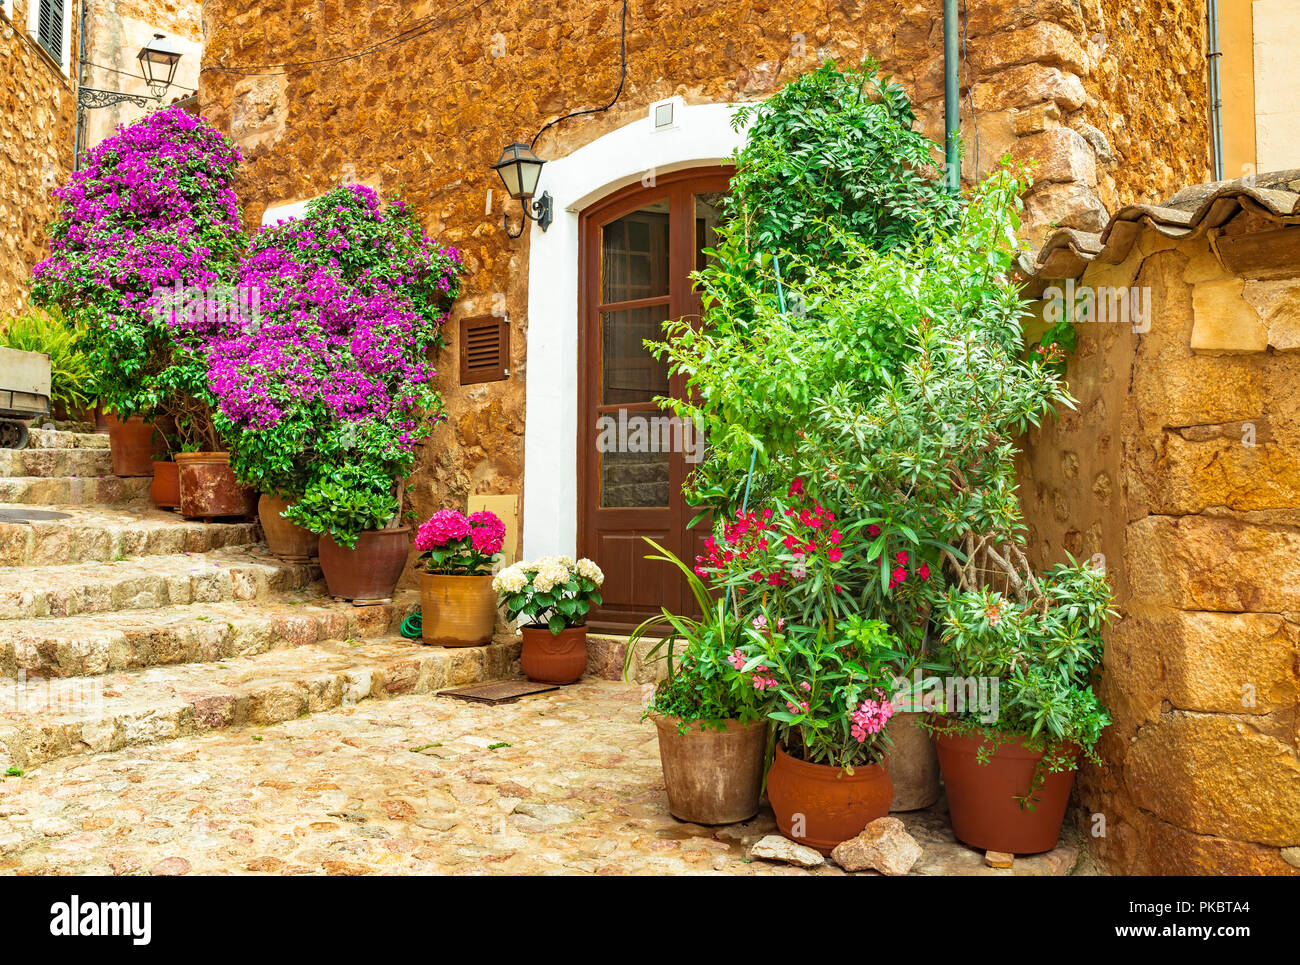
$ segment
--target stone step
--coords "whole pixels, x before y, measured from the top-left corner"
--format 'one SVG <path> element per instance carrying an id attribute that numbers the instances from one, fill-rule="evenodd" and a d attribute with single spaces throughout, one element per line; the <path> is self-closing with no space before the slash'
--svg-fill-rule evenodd
<path id="1" fill-rule="evenodd" d="M 124 503 L 140 503 L 147 500 L 152 479 L 148 477 L 120 477 L 108 475 L 97 477 L 53 477 L 31 476 L 0 478 L 0 503 L 47 506 L 89 506 Z"/>
<path id="2" fill-rule="evenodd" d="M 6 519 L 5 510 L 20 512 L 36 507 L 0 505 L 0 567 L 105 562 L 133 557 L 205 552 L 230 547 L 246 546 L 261 541 L 261 528 L 253 522 L 213 523 L 185 520 L 175 513 L 138 505 L 110 507 L 40 507 L 40 511 L 52 511 L 67 515 L 62 519 L 22 521 Z"/>
<path id="3" fill-rule="evenodd" d="M 0 449 L 0 477 L 99 477 L 112 475 L 112 468 L 109 450 L 102 448 L 29 448 L 22 450 Z"/>
<path id="4" fill-rule="evenodd" d="M 369 699 L 408 694 L 429 694 L 441 689 L 516 676 L 518 643 L 496 643 L 482 647 L 456 648 L 428 647 L 399 638 L 382 638 L 353 647 L 345 642 L 306 644 L 211 664 L 184 664 L 100 677 L 85 677 L 21 683 L 11 680 L 0 682 L 0 768 L 32 768 L 56 759 L 148 745 L 228 728 L 274 724 Z"/>
<path id="5" fill-rule="evenodd" d="M 5 569 L 0 580 L 0 621 L 157 608 L 165 606 L 243 600 L 264 600 L 284 592 L 310 588 L 321 577 L 318 565 L 281 562 L 261 549 L 225 549 L 199 555 L 153 556 L 115 562 L 100 562 L 50 566 L 24 566 Z"/>
<path id="6" fill-rule="evenodd" d="M 29 432 L 28 449 L 96 449 L 109 450 L 109 436 L 105 433 L 32 428 Z"/>
<path id="7" fill-rule="evenodd" d="M 20 620 L 0 621 L 0 676 L 34 678 L 87 676 L 182 663 L 214 662 L 266 652 L 279 647 L 312 644 L 329 640 L 355 641 L 398 634 L 401 622 L 419 607 L 419 593 L 409 591 L 399 594 L 392 605 L 357 607 L 328 599 L 284 600 L 185 605 L 163 608 Z"/>

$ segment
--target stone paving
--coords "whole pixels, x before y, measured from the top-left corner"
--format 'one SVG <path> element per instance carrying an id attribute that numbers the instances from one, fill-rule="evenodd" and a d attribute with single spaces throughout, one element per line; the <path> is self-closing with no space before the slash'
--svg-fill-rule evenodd
<path id="1" fill-rule="evenodd" d="M 346 706 L 267 727 L 251 726 L 92 756 L 65 758 L 0 781 L 0 873 L 155 874 L 273 873 L 278 874 L 713 874 L 766 875 L 843 874 L 830 863 L 813 871 L 748 858 L 749 846 L 775 829 L 769 810 L 743 825 L 714 829 L 676 822 L 667 812 L 654 727 L 639 720 L 644 687 L 590 679 L 571 687 L 493 708 L 424 694 Z M 1090 871 L 1070 833 L 1054 853 L 1018 859 L 1010 870 L 987 868 L 982 855 L 954 842 L 941 804 L 928 811 L 901 816 L 925 850 L 913 874 L 1057 875 Z"/>

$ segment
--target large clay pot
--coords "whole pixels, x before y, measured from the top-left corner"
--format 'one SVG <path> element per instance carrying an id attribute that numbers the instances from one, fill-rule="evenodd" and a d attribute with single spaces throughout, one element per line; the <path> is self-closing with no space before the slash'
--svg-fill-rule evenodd
<path id="1" fill-rule="evenodd" d="M 349 600 L 359 606 L 391 602 L 393 592 L 406 564 L 410 549 L 409 535 L 410 527 L 404 525 L 394 529 L 371 530 L 360 533 L 353 549 L 342 547 L 328 534 L 320 537 L 319 544 L 320 563 L 330 595 Z"/>
<path id="2" fill-rule="evenodd" d="M 763 720 L 743 724 L 735 720 L 726 720 L 724 729 L 703 728 L 697 721 L 683 730 L 679 718 L 655 715 L 654 719 L 658 732 L 658 741 L 670 813 L 680 820 L 703 825 L 729 824 L 747 820 L 755 815 L 759 808 L 766 740 L 767 723 Z"/>
<path id="3" fill-rule="evenodd" d="M 150 487 L 150 499 L 158 509 L 176 509 L 180 504 L 178 465 L 171 461 L 154 461 L 153 466 L 153 480 Z"/>
<path id="4" fill-rule="evenodd" d="M 829 855 L 835 846 L 858 835 L 871 821 L 888 815 L 895 791 L 886 768 L 880 764 L 855 767 L 852 774 L 841 768 L 801 761 L 789 756 L 779 744 L 767 780 L 767 793 L 780 831 L 785 837 Z"/>
<path id="5" fill-rule="evenodd" d="M 587 665 L 586 626 L 567 628 L 557 635 L 553 635 L 546 626 L 536 627 L 526 626 L 521 629 L 522 638 L 521 667 L 528 679 L 544 683 L 567 684 L 575 682 L 584 674 Z"/>
<path id="6" fill-rule="evenodd" d="M 257 511 L 257 492 L 239 484 L 229 466 L 229 452 L 193 452 L 176 454 L 175 459 L 178 466 L 180 506 L 181 515 L 187 518 L 208 520 L 223 517 L 252 517 Z"/>
<path id="7" fill-rule="evenodd" d="M 1026 748 L 1022 739 L 1003 735 L 950 736 L 939 734 L 935 738 L 947 796 L 951 823 L 956 838 L 973 847 L 1016 854 L 1042 853 L 1056 847 L 1075 776 L 1075 770 L 1045 773 L 1045 781 L 1035 793 L 1033 810 L 1023 809 L 1015 798 L 1026 796 L 1044 752 Z M 980 764 L 977 755 L 982 746 L 989 748 L 1002 739 L 986 764 Z M 1071 760 L 1077 759 L 1078 748 L 1071 748 Z"/>
<path id="8" fill-rule="evenodd" d="M 145 477 L 153 474 L 154 426 L 137 415 L 123 421 L 112 415 L 107 417 L 112 471 L 114 475 L 124 477 Z"/>
<path id="9" fill-rule="evenodd" d="M 306 561 L 316 556 L 318 551 L 319 536 L 283 517 L 282 512 L 293 504 L 275 496 L 263 494 L 259 498 L 257 507 L 259 520 L 270 552 L 278 558 L 288 561 Z"/>
<path id="10" fill-rule="evenodd" d="M 454 647 L 474 646 L 488 643 L 492 639 L 497 615 L 497 596 L 492 588 L 492 575 L 444 575 L 425 572 L 421 576 L 421 620 L 423 641 L 427 644 Z"/>
<path id="11" fill-rule="evenodd" d="M 918 712 L 899 712 L 890 717 L 888 731 L 892 741 L 889 757 L 889 775 L 896 791 L 890 811 L 911 811 L 927 808 L 937 801 L 941 793 L 939 761 L 930 734 L 920 725 L 925 714 Z"/>

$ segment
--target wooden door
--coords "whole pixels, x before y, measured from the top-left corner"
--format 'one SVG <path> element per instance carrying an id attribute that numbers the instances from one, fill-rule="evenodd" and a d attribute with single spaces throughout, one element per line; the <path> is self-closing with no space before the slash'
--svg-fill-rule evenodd
<path id="1" fill-rule="evenodd" d="M 602 606 L 590 619 L 600 629 L 627 630 L 665 606 L 675 613 L 692 609 L 683 577 L 674 567 L 643 559 L 651 551 L 642 538 L 651 538 L 692 565 L 706 529 L 686 530 L 694 513 L 680 495 L 701 442 L 653 401 L 656 396 L 681 396 L 685 383 L 644 348 L 644 339 L 661 339 L 664 320 L 699 317 L 700 303 L 689 274 L 703 263 L 702 248 L 711 246 L 721 198 L 729 184 L 730 168 L 714 167 L 659 177 L 654 186 L 627 188 L 582 213 L 580 225 L 580 267 L 578 495 L 579 553 L 597 561 L 606 574 Z"/>

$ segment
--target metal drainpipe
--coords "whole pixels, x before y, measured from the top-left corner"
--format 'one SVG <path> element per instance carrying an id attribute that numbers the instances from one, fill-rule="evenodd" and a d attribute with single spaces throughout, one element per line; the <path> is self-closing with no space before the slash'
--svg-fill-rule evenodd
<path id="1" fill-rule="evenodd" d="M 1209 94 L 1211 105 L 1211 127 L 1213 155 L 1213 180 L 1222 181 L 1225 177 L 1223 158 L 1222 108 L 1219 61 L 1222 55 L 1219 47 L 1218 0 L 1208 0 L 1207 7 L 1208 33 L 1208 44 Z"/>
<path id="2" fill-rule="evenodd" d="M 945 149 L 946 173 L 949 187 L 955 192 L 960 190 L 961 181 L 958 139 L 960 124 L 960 111 L 958 73 L 958 40 L 959 32 L 957 0 L 943 0 L 944 77 L 945 85 Z"/>
<path id="3" fill-rule="evenodd" d="M 86 59 L 86 36 L 87 0 L 81 0 L 79 5 L 78 26 L 78 59 L 76 75 L 74 82 L 76 91 L 76 110 L 74 126 L 74 171 L 80 170 L 81 148 L 83 135 L 82 130 L 85 120 L 85 116 L 80 104 L 80 88 L 84 82 L 83 72 Z"/>

